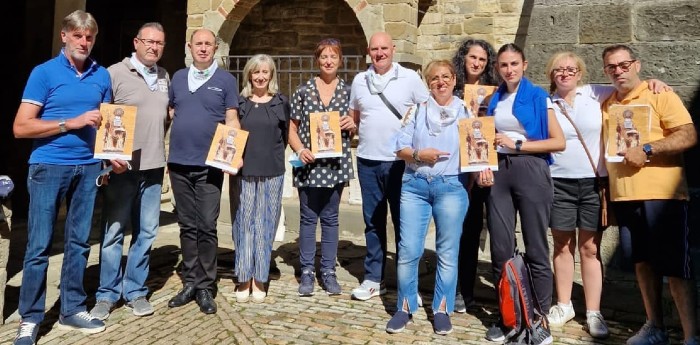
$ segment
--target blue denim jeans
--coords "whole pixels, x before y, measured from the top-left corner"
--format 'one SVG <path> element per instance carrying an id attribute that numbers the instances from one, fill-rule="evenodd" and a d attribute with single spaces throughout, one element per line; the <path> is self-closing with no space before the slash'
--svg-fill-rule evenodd
<path id="1" fill-rule="evenodd" d="M 316 187 L 299 187 L 300 215 L 299 246 L 301 271 L 309 270 L 315 273 L 316 237 L 316 230 L 319 217 L 321 224 L 321 273 L 335 272 L 339 235 L 339 224 L 338 219 L 340 199 L 344 188 L 344 183 L 341 183 L 332 188 Z"/>
<path id="2" fill-rule="evenodd" d="M 164 167 L 141 171 L 127 171 L 121 174 L 112 174 L 104 191 L 104 201 L 101 224 L 103 229 L 103 234 L 100 253 L 100 285 L 96 294 L 96 300 L 116 303 L 123 296 L 126 301 L 131 301 L 139 297 L 146 296 L 149 291 L 145 284 L 149 271 L 150 253 L 152 244 L 156 237 L 159 225 L 161 189 L 164 173 Z M 128 250 L 126 267 L 122 268 L 123 246 L 125 231 L 130 221 L 132 226 L 132 236 L 130 246 Z"/>
<path id="3" fill-rule="evenodd" d="M 359 158 L 357 162 L 358 170 L 358 177 L 361 189 L 363 217 L 365 225 L 365 236 L 367 252 L 364 264 L 365 272 L 364 279 L 375 282 L 381 282 L 384 277 L 385 265 L 387 254 L 387 201 L 394 227 L 396 243 L 399 243 L 400 213 L 401 179 L 405 166 L 405 161 L 377 161 Z"/>
<path id="4" fill-rule="evenodd" d="M 449 314 L 453 312 L 457 281 L 459 248 L 462 226 L 469 203 L 466 187 L 459 175 L 445 176 L 424 176 L 417 174 L 404 174 L 401 198 L 401 239 L 398 245 L 398 259 L 397 276 L 398 292 L 397 309 L 403 311 L 403 303 L 407 300 L 409 313 L 414 313 L 418 308 L 417 296 L 418 288 L 418 266 L 424 251 L 425 240 L 432 215 L 436 228 L 436 240 L 437 268 L 432 308 L 434 312 L 439 311 L 441 303 L 445 300 L 445 311 Z"/>
<path id="5" fill-rule="evenodd" d="M 83 280 L 90 248 L 88 243 L 97 188 L 95 182 L 101 167 L 101 163 L 80 165 L 68 165 L 30 164 L 27 185 L 30 198 L 28 224 L 28 239 L 23 268 L 23 274 L 18 309 L 23 321 L 35 323 L 40 323 L 45 317 L 46 282 L 49 256 L 53 241 L 54 226 L 61 202 L 66 199 L 67 211 L 64 230 L 64 256 L 61 270 L 60 289 L 60 315 L 69 316 L 86 310 L 86 295 L 83 284 Z"/>

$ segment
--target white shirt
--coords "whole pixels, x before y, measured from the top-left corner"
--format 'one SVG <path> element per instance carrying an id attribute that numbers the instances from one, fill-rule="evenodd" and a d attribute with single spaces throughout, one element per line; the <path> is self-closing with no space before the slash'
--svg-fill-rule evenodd
<path id="1" fill-rule="evenodd" d="M 401 122 L 391 111 L 378 95 L 370 92 L 367 83 L 366 72 L 362 72 L 355 77 L 352 84 L 349 108 L 360 112 L 359 136 L 357 156 L 366 159 L 382 161 L 391 161 L 398 160 L 394 151 L 395 138 L 401 126 Z M 403 117 L 412 105 L 426 101 L 429 96 L 428 90 L 418 74 L 414 71 L 403 67 L 395 63 L 385 75 L 393 76 L 384 89 L 383 94 Z"/>
<path id="2" fill-rule="evenodd" d="M 613 93 L 615 87 L 604 85 L 585 85 L 577 88 L 573 108 L 555 93 L 552 97 L 554 102 L 560 102 L 581 133 L 583 138 L 600 175 L 607 176 L 607 171 L 605 166 L 604 157 L 601 151 L 601 142 L 602 120 L 601 103 Z M 563 114 L 559 106 L 555 105 L 554 110 L 565 137 L 567 147 L 564 151 L 553 153 L 554 162 L 550 167 L 552 177 L 563 178 L 588 178 L 596 177 L 587 155 L 571 123 Z"/>
<path id="3" fill-rule="evenodd" d="M 495 127 L 498 133 L 504 134 L 514 141 L 521 140 L 525 143 L 527 141 L 525 129 L 515 116 L 512 110 L 517 93 L 517 89 L 515 93 L 505 93 L 505 97 L 500 100 L 494 110 L 494 117 Z M 497 152 L 507 154 L 521 154 L 521 152 L 504 147 L 497 147 Z M 547 98 L 547 108 L 551 110 L 554 106 L 549 98 Z"/>

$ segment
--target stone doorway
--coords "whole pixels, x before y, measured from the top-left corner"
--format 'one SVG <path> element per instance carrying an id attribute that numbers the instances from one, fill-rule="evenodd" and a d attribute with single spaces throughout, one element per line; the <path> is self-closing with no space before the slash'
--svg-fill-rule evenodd
<path id="1" fill-rule="evenodd" d="M 298 0 L 294 1 L 262 0 L 249 10 L 250 11 L 241 22 L 230 43 L 229 56 L 222 57 L 225 66 L 241 81 L 240 73 L 248 57 L 262 52 L 274 57 L 279 71 L 280 92 L 289 96 L 295 89 L 318 71 L 313 60 L 313 52 L 320 39 L 331 37 L 340 40 L 344 57 L 344 63 L 338 75 L 350 84 L 355 74 L 367 68 L 365 60 L 367 42 L 364 31 L 353 9 L 343 0 Z"/>

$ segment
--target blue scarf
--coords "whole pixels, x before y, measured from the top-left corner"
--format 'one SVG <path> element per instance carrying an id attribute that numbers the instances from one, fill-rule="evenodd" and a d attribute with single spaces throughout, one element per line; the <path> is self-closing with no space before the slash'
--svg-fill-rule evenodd
<path id="1" fill-rule="evenodd" d="M 549 97 L 545 90 L 529 81 L 527 78 L 523 77 L 518 87 L 512 110 L 513 114 L 523 127 L 529 140 L 541 140 L 549 138 L 548 127 L 548 119 L 547 98 Z M 487 116 L 493 116 L 493 114 L 498 102 L 504 97 L 507 92 L 507 87 L 504 81 L 495 92 L 490 101 L 487 111 Z M 551 164 L 553 161 L 551 154 L 546 154 L 548 163 Z"/>

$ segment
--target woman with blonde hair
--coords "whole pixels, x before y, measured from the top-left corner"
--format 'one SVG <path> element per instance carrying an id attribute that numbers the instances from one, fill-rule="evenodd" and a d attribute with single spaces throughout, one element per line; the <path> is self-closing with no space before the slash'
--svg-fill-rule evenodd
<path id="1" fill-rule="evenodd" d="M 230 198 L 235 214 L 233 229 L 233 238 L 235 246 L 235 273 L 239 284 L 236 289 L 235 295 L 237 302 L 247 302 L 251 297 L 253 302 L 260 303 L 264 301 L 266 294 L 264 285 L 268 280 L 272 244 L 280 217 L 285 163 L 284 158 L 289 125 L 290 107 L 287 98 L 278 92 L 277 75 L 274 61 L 269 55 L 258 54 L 248 60 L 243 70 L 243 85 L 239 106 L 239 114 L 241 129 L 248 131 L 249 135 L 243 155 L 243 166 L 236 175 L 231 178 Z"/>
<path id="2" fill-rule="evenodd" d="M 453 332 L 450 316 L 454 310 L 457 278 L 459 246 L 463 223 L 469 203 L 466 187 L 466 175 L 460 172 L 459 120 L 469 116 L 461 100 L 452 94 L 456 83 L 455 69 L 449 60 L 437 60 L 429 63 L 425 69 L 424 78 L 429 87 L 430 97 L 426 102 L 414 105 L 405 116 L 395 144 L 396 156 L 406 162 L 402 183 L 400 203 L 400 240 L 398 244 L 397 275 L 398 295 L 397 310 L 386 326 L 387 333 L 398 333 L 403 331 L 419 307 L 418 290 L 418 265 L 424 251 L 426 237 L 431 218 L 433 218 L 436 228 L 435 244 L 438 261 L 432 305 L 433 317 L 433 329 L 436 334 L 445 335 Z"/>

